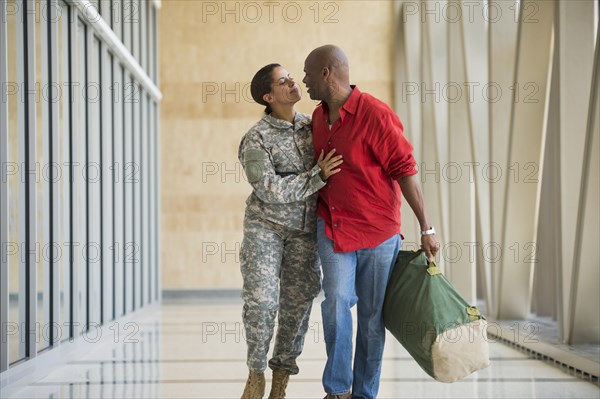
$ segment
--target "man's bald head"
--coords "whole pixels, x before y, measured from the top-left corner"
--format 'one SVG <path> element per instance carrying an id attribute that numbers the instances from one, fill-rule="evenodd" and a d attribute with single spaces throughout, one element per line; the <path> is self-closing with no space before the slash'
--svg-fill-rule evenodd
<path id="1" fill-rule="evenodd" d="M 347 56 L 341 48 L 335 45 L 328 44 L 314 49 L 307 57 L 306 62 L 313 64 L 314 67 L 320 70 L 323 68 L 328 68 L 337 80 L 341 80 L 341 84 L 349 81 L 349 64 Z"/>
<path id="2" fill-rule="evenodd" d="M 306 59 L 304 71 L 306 75 L 303 80 L 309 90 L 309 94 L 312 99 L 321 100 L 327 100 L 333 93 L 338 92 L 340 87 L 349 87 L 349 64 L 347 56 L 340 47 L 333 45 L 324 45 L 313 50 Z"/>

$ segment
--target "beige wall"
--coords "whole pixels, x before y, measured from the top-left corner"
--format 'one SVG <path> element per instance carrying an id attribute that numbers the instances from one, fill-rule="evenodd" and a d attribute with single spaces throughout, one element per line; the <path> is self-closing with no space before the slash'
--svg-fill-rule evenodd
<path id="1" fill-rule="evenodd" d="M 345 50 L 350 60 L 352 81 L 391 105 L 392 95 L 393 1 L 344 1 L 315 3 L 311 1 L 281 2 L 269 9 L 264 2 L 224 2 L 163 0 L 160 15 L 160 85 L 164 97 L 161 110 L 162 194 L 162 289 L 216 289 L 241 287 L 238 252 L 242 237 L 244 202 L 250 191 L 237 160 L 237 149 L 241 137 L 261 116 L 262 108 L 251 101 L 246 85 L 259 68 L 271 62 L 282 63 L 300 82 L 305 57 L 313 48 L 328 43 L 338 44 Z M 296 108 L 309 114 L 316 104 L 306 96 Z"/>

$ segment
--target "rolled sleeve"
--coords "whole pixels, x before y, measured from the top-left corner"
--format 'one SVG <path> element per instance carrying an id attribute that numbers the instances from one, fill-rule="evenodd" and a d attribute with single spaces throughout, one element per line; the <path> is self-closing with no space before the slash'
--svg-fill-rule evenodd
<path id="1" fill-rule="evenodd" d="M 417 174 L 416 161 L 413 155 L 413 147 L 403 134 L 403 127 L 399 119 L 394 113 L 381 118 L 381 124 L 380 129 L 375 130 L 379 133 L 375 135 L 372 152 L 385 171 L 394 181 L 402 177 Z"/>

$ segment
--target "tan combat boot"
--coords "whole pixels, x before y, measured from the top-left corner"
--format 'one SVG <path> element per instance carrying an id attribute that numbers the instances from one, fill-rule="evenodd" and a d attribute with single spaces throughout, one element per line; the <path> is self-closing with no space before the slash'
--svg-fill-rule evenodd
<path id="1" fill-rule="evenodd" d="M 279 369 L 273 371 L 273 376 L 272 385 L 269 397 L 269 399 L 285 399 L 285 392 L 289 379 L 290 375 L 288 371 Z"/>
<path id="2" fill-rule="evenodd" d="M 242 395 L 241 399 L 262 399 L 264 395 L 265 389 L 265 380 L 264 373 L 257 373 L 250 370 L 249 374 L 244 391 Z"/>

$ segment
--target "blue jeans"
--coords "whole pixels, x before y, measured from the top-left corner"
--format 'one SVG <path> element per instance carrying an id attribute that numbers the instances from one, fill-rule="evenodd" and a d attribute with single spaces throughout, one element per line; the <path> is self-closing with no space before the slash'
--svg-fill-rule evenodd
<path id="1" fill-rule="evenodd" d="M 400 236 L 396 234 L 375 248 L 358 250 L 353 252 L 333 252 L 333 242 L 325 234 L 324 221 L 318 217 L 317 234 L 318 248 L 323 270 L 323 288 L 326 298 L 321 304 L 327 356 L 327 361 L 323 375 L 323 385 L 326 392 L 333 395 L 346 393 L 352 390 L 353 398 L 369 399 L 377 397 L 385 338 L 385 328 L 383 323 L 382 310 L 387 283 L 402 243 Z M 353 325 L 351 309 L 357 303 L 357 330 L 354 366 L 352 366 L 352 351 Z"/>

